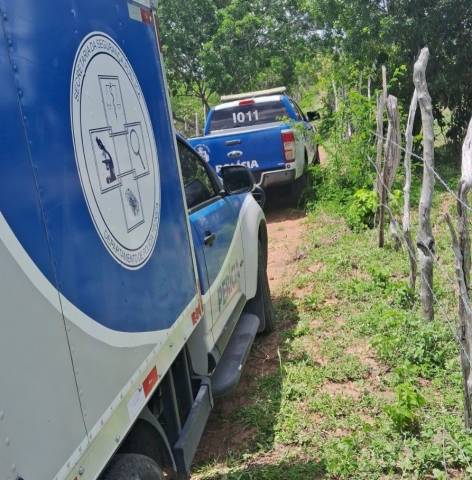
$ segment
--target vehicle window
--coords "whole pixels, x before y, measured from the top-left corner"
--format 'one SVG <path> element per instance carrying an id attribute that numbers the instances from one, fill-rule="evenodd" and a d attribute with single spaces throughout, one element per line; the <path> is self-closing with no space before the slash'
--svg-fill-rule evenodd
<path id="1" fill-rule="evenodd" d="M 258 103 L 246 104 L 214 111 L 211 122 L 210 128 L 212 132 L 216 131 L 253 126 L 281 121 L 288 115 L 287 111 L 281 101 L 271 101 Z"/>
<path id="2" fill-rule="evenodd" d="M 187 204 L 189 210 L 217 196 L 216 190 L 203 162 L 192 150 L 182 143 L 178 142 L 179 155 Z"/>

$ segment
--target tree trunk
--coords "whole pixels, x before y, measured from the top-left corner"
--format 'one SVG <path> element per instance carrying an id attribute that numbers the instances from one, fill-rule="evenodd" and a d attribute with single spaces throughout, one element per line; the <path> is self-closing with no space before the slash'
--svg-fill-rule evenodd
<path id="1" fill-rule="evenodd" d="M 420 217 L 419 221 L 420 225 L 417 241 L 421 272 L 421 300 L 423 317 L 429 321 L 434 320 L 433 267 L 435 243 L 432 231 L 430 216 L 433 197 L 435 180 L 434 175 L 434 120 L 432 110 L 432 103 L 426 80 L 426 70 L 429 58 L 429 48 L 423 48 L 414 68 L 414 81 L 421 111 L 423 130 L 423 156 L 424 160 L 423 179 L 419 212 Z"/>
<path id="2" fill-rule="evenodd" d="M 334 98 L 334 107 L 335 113 L 337 113 L 339 109 L 339 101 L 337 88 L 336 83 L 333 79 L 332 82 L 332 83 Z"/>
<path id="3" fill-rule="evenodd" d="M 417 260 L 415 252 L 415 248 L 411 234 L 410 212 L 411 204 L 411 183 L 412 179 L 411 170 L 411 159 L 413 147 L 413 129 L 418 103 L 418 96 L 415 88 L 410 107 L 405 135 L 406 145 L 406 149 L 404 161 L 405 180 L 404 193 L 403 224 L 403 232 L 407 248 L 410 266 L 409 285 L 412 290 L 416 289 L 417 266 Z"/>
<path id="4" fill-rule="evenodd" d="M 199 121 L 199 116 L 197 111 L 195 114 L 195 135 L 196 137 L 200 136 Z"/>

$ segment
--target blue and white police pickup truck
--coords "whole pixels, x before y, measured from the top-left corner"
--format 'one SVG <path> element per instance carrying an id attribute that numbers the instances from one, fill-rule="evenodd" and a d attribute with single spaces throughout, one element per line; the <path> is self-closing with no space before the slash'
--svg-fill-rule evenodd
<path id="1" fill-rule="evenodd" d="M 314 130 L 311 122 L 318 118 L 317 112 L 309 112 L 305 115 L 295 101 L 286 94 L 286 89 L 282 87 L 269 90 L 226 96 L 222 97 L 223 103 L 211 109 L 208 115 L 205 127 L 204 136 L 190 139 L 190 142 L 203 158 L 219 172 L 226 165 L 244 165 L 251 169 L 259 185 L 264 188 L 276 185 L 287 184 L 297 185 L 303 182 L 308 165 L 318 160 L 318 151 L 313 139 Z"/>
<path id="2" fill-rule="evenodd" d="M 157 480 L 188 477 L 192 460 L 216 396 L 227 394 L 236 385 L 256 334 L 273 329 L 273 315 L 267 276 L 267 230 L 263 212 L 251 194 L 255 181 L 247 168 L 238 165 L 222 169 L 219 177 L 174 130 L 155 25 L 155 6 L 147 0 L 96 0 L 66 1 L 0 0 L 0 273 L 0 479 L 9 480 Z"/>

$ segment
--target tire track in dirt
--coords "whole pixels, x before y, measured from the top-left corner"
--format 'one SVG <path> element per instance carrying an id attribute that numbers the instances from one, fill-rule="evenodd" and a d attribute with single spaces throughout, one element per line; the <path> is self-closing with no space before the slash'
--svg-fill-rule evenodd
<path id="1" fill-rule="evenodd" d="M 280 339 L 277 331 L 269 335 L 258 337 L 254 345 L 246 366 L 240 383 L 235 392 L 226 398 L 218 399 L 211 415 L 195 459 L 195 464 L 213 462 L 224 459 L 231 452 L 240 452 L 246 450 L 253 441 L 257 433 L 254 429 L 246 428 L 239 423 L 232 420 L 231 416 L 242 407 L 247 404 L 250 392 L 256 380 L 262 376 L 273 373 L 278 369 L 279 361 L 277 353 Z M 305 227 L 305 213 L 296 209 L 278 209 L 276 204 L 266 213 L 269 242 L 268 274 L 273 299 L 280 294 L 284 286 L 295 272 L 296 262 L 303 254 L 302 243 Z"/>

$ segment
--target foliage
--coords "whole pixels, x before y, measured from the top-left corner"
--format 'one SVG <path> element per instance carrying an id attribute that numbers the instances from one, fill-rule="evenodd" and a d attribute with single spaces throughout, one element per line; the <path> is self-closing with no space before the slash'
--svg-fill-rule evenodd
<path id="1" fill-rule="evenodd" d="M 211 76 L 213 89 L 221 94 L 285 85 L 289 86 L 297 82 L 295 64 L 304 56 L 313 36 L 313 24 L 302 0 L 273 0 L 269 2 L 262 0 L 232 0 L 225 8 L 220 10 L 218 16 L 219 27 L 206 51 L 208 68 L 211 68 Z"/>
<path id="2" fill-rule="evenodd" d="M 436 292 L 447 310 L 440 313 L 434 322 L 426 323 L 422 320 L 416 295 L 407 288 L 408 268 L 404 253 L 389 249 L 377 249 L 375 231 L 348 229 L 338 209 L 324 202 L 309 217 L 304 244 L 306 254 L 299 264 L 298 272 L 275 300 L 280 338 L 277 355 L 270 340 L 259 339 L 252 362 L 260 361 L 260 352 L 269 352 L 276 364 L 270 369 L 271 360 L 266 361 L 260 375 L 247 377 L 250 387 L 244 393 L 248 399 L 228 418 L 220 415 L 216 424 L 224 436 L 231 429 L 247 433 L 248 437 L 224 458 L 209 460 L 198 467 L 198 479 L 259 479 L 269 480 L 317 478 L 344 480 L 411 478 L 423 479 L 471 476 L 472 437 L 463 429 L 462 383 L 458 352 L 453 330 L 446 320 L 446 314 L 453 318 L 457 308 L 453 285 L 445 285 L 441 288 L 438 274 Z M 438 253 L 453 271 L 453 256 L 445 241 L 448 237 L 447 227 L 441 223 L 435 225 Z M 306 292 L 306 298 L 298 298 L 300 291 Z"/>
<path id="3" fill-rule="evenodd" d="M 373 155 L 373 147 L 370 141 L 372 128 L 371 105 L 367 98 L 352 90 L 340 106 L 338 111 L 330 114 L 326 111 L 319 129 L 320 141 L 326 149 L 330 158 L 329 165 L 324 169 L 322 183 L 319 187 L 319 197 L 325 200 L 337 200 L 344 204 L 350 199 L 355 191 L 373 185 L 373 172 L 366 167 L 367 157 Z"/>
<path id="4" fill-rule="evenodd" d="M 292 86 L 298 83 L 296 65 L 306 57 L 315 35 L 314 25 L 304 0 L 273 0 L 269 2 L 262 0 L 162 0 L 159 4 L 159 18 L 161 38 L 170 86 L 174 97 L 180 93 L 197 97 L 208 109 L 211 96 L 282 85 Z"/>
<path id="5" fill-rule="evenodd" d="M 392 0 L 376 1 L 354 0 L 312 0 L 310 4 L 319 24 L 324 24 L 324 40 L 330 52 L 347 56 L 353 62 L 373 69 L 376 86 L 380 87 L 380 65 L 385 64 L 390 72 L 395 72 L 400 65 L 403 72 L 390 85 L 391 92 L 400 98 L 402 105 L 408 105 L 412 94 L 412 74 L 413 66 L 420 49 L 427 44 L 432 54 L 427 74 L 429 87 L 434 104 L 435 116 L 444 124 L 442 113 L 445 109 L 450 109 L 452 116 L 448 131 L 449 137 L 455 140 L 461 139 L 468 122 L 472 108 L 472 99 L 470 81 L 472 70 L 472 52 L 467 46 L 472 34 L 472 3 L 468 0 L 438 0 L 434 1 L 420 0 Z"/>
<path id="6" fill-rule="evenodd" d="M 408 383 L 402 383 L 396 387 L 396 394 L 397 398 L 395 403 L 386 406 L 385 410 L 397 430 L 402 433 L 418 433 L 420 425 L 420 410 L 425 404 L 425 399 L 414 386 Z"/>
<path id="7" fill-rule="evenodd" d="M 353 199 L 348 206 L 347 211 L 347 220 L 350 227 L 356 229 L 373 228 L 375 215 L 378 208 L 378 196 L 376 192 L 371 189 L 359 189 L 353 194 Z"/>
<path id="8" fill-rule="evenodd" d="M 209 80 L 205 67 L 206 54 L 204 47 L 211 39 L 218 29 L 217 14 L 217 6 L 214 0 L 163 0 L 158 3 L 159 28 L 169 83 L 172 92 L 175 96 L 182 89 L 184 94 L 197 97 L 204 105 L 208 106 L 208 100 L 212 92 L 208 84 Z"/>

